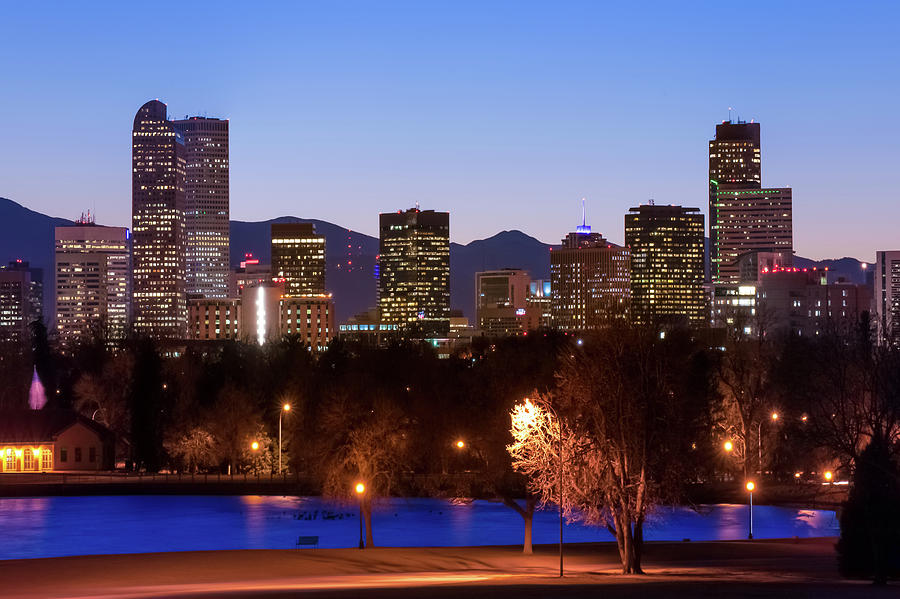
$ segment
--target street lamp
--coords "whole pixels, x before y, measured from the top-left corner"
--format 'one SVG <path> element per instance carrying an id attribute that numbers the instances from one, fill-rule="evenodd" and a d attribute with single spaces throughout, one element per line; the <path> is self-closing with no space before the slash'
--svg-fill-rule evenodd
<path id="1" fill-rule="evenodd" d="M 458 440 L 455 444 L 455 445 L 458 449 L 462 449 L 465 448 L 465 442 L 462 440 Z"/>
<path id="2" fill-rule="evenodd" d="M 539 400 L 537 403 L 549 410 L 557 420 L 559 440 L 558 452 L 559 454 L 559 500 L 558 504 L 559 508 L 559 577 L 563 577 L 564 573 L 563 556 L 563 528 L 564 523 L 563 510 L 563 463 L 563 440 L 562 421 L 557 412 L 547 401 Z M 526 404 L 531 401 L 526 397 Z"/>
<path id="3" fill-rule="evenodd" d="M 758 473 L 762 476 L 762 442 L 761 429 L 763 421 L 762 418 L 758 424 L 758 464 L 759 468 Z M 779 419 L 779 414 L 773 411 L 770 416 L 771 420 L 774 422 Z"/>
<path id="4" fill-rule="evenodd" d="M 729 452 L 729 453 L 733 451 L 734 447 L 732 440 L 728 440 L 724 442 L 723 447 L 724 451 Z"/>
<path id="5" fill-rule="evenodd" d="M 363 499 L 363 495 L 365 492 L 365 486 L 361 481 L 355 485 L 355 491 L 359 499 L 359 529 L 360 533 L 359 540 L 359 549 L 364 549 L 363 524 L 363 509 L 362 505 Z"/>
<path id="6" fill-rule="evenodd" d="M 255 441 L 255 440 L 251 442 L 250 447 L 253 452 L 258 451 L 259 447 L 259 445 L 258 441 Z"/>
<path id="7" fill-rule="evenodd" d="M 282 417 L 285 412 L 289 412 L 291 408 L 290 403 L 284 403 L 279 413 L 279 474 L 283 473 L 282 466 Z"/>
<path id="8" fill-rule="evenodd" d="M 831 483 L 833 478 L 833 473 L 830 471 L 825 471 L 824 476 L 825 480 L 829 483 Z"/>
<path id="9" fill-rule="evenodd" d="M 746 488 L 749 493 L 749 530 L 748 539 L 751 540 L 753 539 L 753 492 L 755 488 L 755 483 L 749 480 L 746 484 Z"/>

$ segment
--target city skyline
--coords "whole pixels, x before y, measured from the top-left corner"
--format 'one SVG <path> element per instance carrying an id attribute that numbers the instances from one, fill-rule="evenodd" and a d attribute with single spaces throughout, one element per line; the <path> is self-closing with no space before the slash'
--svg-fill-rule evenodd
<path id="1" fill-rule="evenodd" d="M 230 119 L 232 218 L 252 222 L 287 215 L 322 219 L 377 237 L 376 213 L 421 204 L 454 213 L 454 241 L 463 243 L 514 228 L 550 243 L 577 221 L 580 197 L 588 197 L 589 221 L 612 242 L 622 243 L 621 213 L 646 201 L 697 207 L 707 216 L 706 150 L 716 124 L 730 117 L 761 122 L 766 186 L 794 188 L 795 250 L 816 259 L 850 256 L 872 261 L 876 250 L 895 246 L 891 223 L 900 212 L 878 176 L 897 162 L 896 122 L 868 117 L 879 98 L 896 96 L 897 82 L 881 75 L 898 56 L 887 35 L 895 8 L 876 7 L 846 15 L 835 6 L 818 4 L 815 12 L 765 5 L 750 14 L 731 17 L 755 36 L 750 47 L 713 13 L 679 14 L 676 8 L 658 7 L 636 44 L 630 29 L 615 26 L 639 21 L 629 8 L 617 7 L 602 15 L 589 5 L 575 4 L 551 14 L 528 5 L 513 13 L 498 7 L 478 11 L 476 20 L 457 8 L 392 6 L 380 12 L 357 7 L 344 19 L 326 9 L 303 8 L 274 22 L 264 13 L 209 16 L 236 44 L 212 49 L 189 39 L 170 51 L 161 43 L 159 66 L 132 69 L 127 56 L 104 51 L 151 25 L 112 26 L 129 18 L 131 8 L 77 14 L 62 6 L 45 26 L 60 28 L 57 42 L 38 47 L 28 35 L 39 17 L 20 7 L 10 11 L 11 35 L 3 44 L 30 53 L 29 64 L 11 63 L 0 108 L 17 117 L 4 124 L 15 143 L 0 149 L 4 187 L 0 193 L 43 213 L 70 217 L 89 207 L 107 225 L 128 226 L 127 124 L 136 106 L 155 96 L 169 104 L 172 118 L 198 114 Z M 736 57 L 746 66 L 739 75 L 713 81 Z M 86 68 L 77 82 L 64 72 L 72 60 Z M 60 177 L 48 180 L 38 173 L 49 160 Z M 209 60 L 208 71 L 191 79 L 195 61 Z M 193 57 L 182 65 L 169 59 L 178 51 Z M 468 44 L 455 44 L 453 33 L 465 34 Z M 96 39 L 85 39 L 86 30 L 100 30 Z M 754 55 L 741 60 L 739 52 L 751 47 Z M 57 119 L 40 118 L 53 108 Z M 852 201 L 855 211 L 840 210 Z"/>

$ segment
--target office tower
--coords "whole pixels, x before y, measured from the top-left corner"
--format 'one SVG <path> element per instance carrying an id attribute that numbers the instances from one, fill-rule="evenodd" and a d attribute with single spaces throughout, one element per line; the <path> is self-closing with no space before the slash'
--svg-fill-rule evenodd
<path id="1" fill-rule="evenodd" d="M 181 137 L 166 115 L 166 105 L 156 99 L 143 105 L 136 114 L 133 127 L 132 162 L 132 261 L 133 284 L 132 321 L 136 333 L 158 339 L 181 339 L 186 335 L 187 313 L 185 285 L 184 202 L 184 148 Z"/>
<path id="2" fill-rule="evenodd" d="M 325 294 L 326 247 L 325 236 L 315 234 L 315 226 L 311 223 L 272 223 L 271 228 L 271 260 L 272 276 L 285 279 L 284 294 L 289 297 L 315 296 Z"/>
<path id="3" fill-rule="evenodd" d="M 591 232 L 590 227 L 583 223 L 563 239 L 560 247 L 551 248 L 551 317 L 553 327 L 562 330 L 591 330 L 605 327 L 615 322 L 627 320 L 630 306 L 630 254 L 628 249 L 608 242 L 600 233 Z"/>
<path id="4" fill-rule="evenodd" d="M 792 194 L 789 188 L 763 189 L 761 174 L 760 125 L 755 123 L 725 121 L 717 126 L 715 138 L 709 142 L 709 203 L 710 277 L 713 282 L 736 284 L 740 277 L 737 261 L 746 252 L 783 252 L 792 257 Z"/>
<path id="5" fill-rule="evenodd" d="M 100 226 L 85 218 L 73 225 L 55 227 L 55 287 L 56 325 L 60 340 L 66 346 L 90 335 L 98 335 L 110 341 L 124 338 L 128 329 L 130 305 L 130 234 L 127 228 Z"/>
<path id="6" fill-rule="evenodd" d="M 874 280 L 874 293 L 873 304 L 879 343 L 900 343 L 900 250 L 876 252 L 876 258 Z"/>
<path id="7" fill-rule="evenodd" d="M 784 254 L 787 267 L 792 264 L 793 243 L 792 238 L 792 192 L 791 188 L 769 189 L 740 189 L 730 186 L 717 190 L 715 211 L 718 221 L 711 230 L 711 247 L 716 246 L 715 257 L 711 257 L 711 278 L 714 283 L 737 283 L 740 279 L 740 257 L 751 252 L 772 252 Z"/>
<path id="8" fill-rule="evenodd" d="M 774 269 L 760 274 L 757 290 L 757 308 L 760 314 L 758 328 L 753 334 L 773 335 L 786 334 L 805 337 L 813 337 L 829 332 L 846 334 L 857 329 L 863 312 L 868 311 L 871 303 L 871 292 L 867 286 L 850 283 L 842 279 L 829 284 L 827 270 L 788 267 Z"/>
<path id="9" fill-rule="evenodd" d="M 29 296 L 31 288 L 31 274 L 27 268 L 0 268 L 0 344 L 25 345 L 30 341 L 29 325 L 34 319 L 32 304 Z"/>
<path id="10" fill-rule="evenodd" d="M 184 155 L 185 288 L 187 295 L 222 298 L 226 297 L 229 266 L 229 120 L 196 116 L 173 122 L 176 134 L 183 139 Z"/>
<path id="11" fill-rule="evenodd" d="M 528 320 L 528 330 L 534 330 L 552 327 L 552 314 L 551 310 L 552 296 L 552 284 L 550 280 L 532 280 L 529 285 L 529 290 L 526 299 L 526 313 Z"/>
<path id="12" fill-rule="evenodd" d="M 704 219 L 700 209 L 650 204 L 632 208 L 625 216 L 625 244 L 631 255 L 630 279 L 632 320 L 638 324 L 651 324 L 675 318 L 686 318 L 691 325 L 697 326 L 707 322 L 706 301 L 703 288 L 704 276 Z"/>
<path id="13" fill-rule="evenodd" d="M 28 261 L 19 259 L 8 262 L 8 266 L 0 267 L 2 269 L 17 271 L 27 271 L 29 274 L 29 281 L 27 287 L 27 292 L 28 314 L 29 322 L 40 321 L 44 321 L 44 308 L 43 303 L 44 299 L 43 278 L 44 274 L 42 268 L 32 267 Z"/>
<path id="14" fill-rule="evenodd" d="M 503 269 L 491 271 L 479 272 L 475 273 L 476 305 L 476 320 L 478 329 L 488 336 L 497 336 L 520 335 L 529 330 L 527 315 L 527 299 L 530 281 L 530 275 L 526 271 L 518 269 Z"/>
<path id="15" fill-rule="evenodd" d="M 382 324 L 396 325 L 401 335 L 412 338 L 447 338 L 449 334 L 450 299 L 449 278 L 449 213 L 415 209 L 380 214 L 379 296 L 378 303 Z"/>

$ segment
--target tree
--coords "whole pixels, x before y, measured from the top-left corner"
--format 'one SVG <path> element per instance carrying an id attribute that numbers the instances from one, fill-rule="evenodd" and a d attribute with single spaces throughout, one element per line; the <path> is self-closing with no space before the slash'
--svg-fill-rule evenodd
<path id="1" fill-rule="evenodd" d="M 554 407 L 558 417 L 530 401 L 513 413 L 513 437 L 518 441 L 509 447 L 516 469 L 527 474 L 531 488 L 541 496 L 542 502 L 561 501 L 566 517 L 605 527 L 616 539 L 624 574 L 642 573 L 643 524 L 653 505 L 676 500 L 684 483 L 690 479 L 690 455 L 701 436 L 713 389 L 695 382 L 711 379 L 703 351 L 696 348 L 687 332 L 672 329 L 664 335 L 652 328 L 615 328 L 585 339 L 584 346 L 565 357 L 557 378 L 557 387 L 545 401 Z M 560 451 L 564 468 L 559 470 Z M 563 489 L 559 500 L 560 481 Z"/>
<path id="2" fill-rule="evenodd" d="M 220 392 L 216 403 L 209 413 L 210 428 L 216 443 L 218 452 L 230 467 L 232 473 L 236 473 L 245 460 L 251 444 L 262 427 L 259 413 L 256 409 L 249 394 L 229 382 Z"/>
<path id="3" fill-rule="evenodd" d="M 319 450 L 319 474 L 324 495 L 348 500 L 356 495 L 353 487 L 360 482 L 365 485 L 365 491 L 361 498 L 361 507 L 366 529 L 366 547 L 374 547 L 374 538 L 372 528 L 372 507 L 377 498 L 389 496 L 399 476 L 405 469 L 408 462 L 408 419 L 394 403 L 384 399 L 377 399 L 370 404 L 352 401 L 345 397 L 338 397 L 324 411 L 320 420 L 319 438 L 324 441 Z"/>
<path id="4" fill-rule="evenodd" d="M 875 437 L 857 459 L 849 496 L 843 507 L 840 521 L 841 534 L 837 547 L 841 574 L 846 577 L 871 579 L 877 584 L 885 584 L 889 578 L 900 577 L 900 474 L 896 459 L 892 454 L 889 443 L 883 437 Z"/>
<path id="5" fill-rule="evenodd" d="M 169 455 L 179 461 L 182 469 L 195 473 L 213 466 L 218 458 L 215 439 L 209 431 L 199 426 L 191 427 L 185 434 L 170 434 L 164 442 L 164 446 Z"/>

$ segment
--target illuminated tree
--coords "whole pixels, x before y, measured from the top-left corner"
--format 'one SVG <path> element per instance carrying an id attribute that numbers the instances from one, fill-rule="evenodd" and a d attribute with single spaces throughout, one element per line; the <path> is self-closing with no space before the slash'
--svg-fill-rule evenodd
<path id="1" fill-rule="evenodd" d="M 196 472 L 210 468 L 218 462 L 219 456 L 216 445 L 216 440 L 209 431 L 198 426 L 192 428 L 184 434 L 168 436 L 164 442 L 164 447 L 169 455 L 180 463 L 181 468 L 189 472 Z"/>
<path id="2" fill-rule="evenodd" d="M 653 505 L 676 500 L 683 485 L 690 479 L 691 454 L 703 432 L 706 411 L 713 392 L 704 352 L 695 348 L 688 335 L 672 330 L 663 339 L 655 329 L 612 329 L 585 340 L 583 347 L 566 357 L 557 375 L 558 385 L 550 398 L 540 398 L 554 407 L 560 418 L 531 401 L 517 407 L 512 414 L 514 443 L 509 448 L 515 468 L 528 476 L 530 486 L 544 502 L 560 501 L 558 487 L 562 480 L 562 505 L 567 518 L 606 528 L 616 539 L 624 574 L 642 573 L 643 524 Z M 560 474 L 559 464 L 560 450 L 564 466 Z"/>

